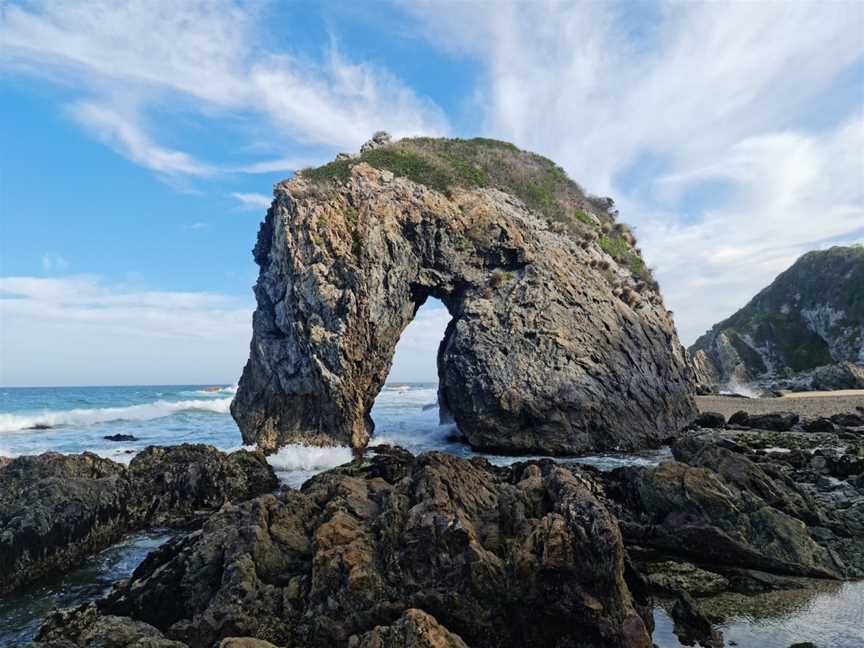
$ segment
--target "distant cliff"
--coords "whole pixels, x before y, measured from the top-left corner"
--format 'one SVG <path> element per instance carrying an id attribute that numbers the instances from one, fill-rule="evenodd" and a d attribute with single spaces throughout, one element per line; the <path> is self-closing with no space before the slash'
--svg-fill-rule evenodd
<path id="1" fill-rule="evenodd" d="M 717 324 L 690 347 L 690 354 L 703 381 L 710 383 L 749 382 L 768 377 L 779 378 L 837 363 L 864 363 L 864 246 L 838 247 L 806 253 L 735 314 Z"/>

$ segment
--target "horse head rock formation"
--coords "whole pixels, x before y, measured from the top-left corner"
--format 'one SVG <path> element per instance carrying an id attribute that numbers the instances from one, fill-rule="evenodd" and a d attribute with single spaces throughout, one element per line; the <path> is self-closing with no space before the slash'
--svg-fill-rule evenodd
<path id="1" fill-rule="evenodd" d="M 253 256 L 260 267 L 250 355 L 231 409 L 245 440 L 270 453 L 287 443 L 365 447 L 374 429 L 369 413 L 390 369 L 397 341 L 421 305 L 431 296 L 442 300 L 452 317 L 438 352 L 439 400 L 473 448 L 557 454 L 652 447 L 694 418 L 694 378 L 654 279 L 644 263 L 631 230 L 617 221 L 612 199 L 589 197 L 552 161 L 494 140 L 407 139 L 394 142 L 378 133 L 359 155 L 342 154 L 322 168 L 305 170 L 274 188 L 275 198 L 260 229 Z"/>

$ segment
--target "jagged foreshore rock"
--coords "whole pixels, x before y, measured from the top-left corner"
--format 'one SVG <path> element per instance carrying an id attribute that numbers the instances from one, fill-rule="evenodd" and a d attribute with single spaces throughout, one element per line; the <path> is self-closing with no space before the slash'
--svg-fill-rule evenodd
<path id="1" fill-rule="evenodd" d="M 624 549 L 615 520 L 599 501 L 600 485 L 586 473 L 545 461 L 498 468 L 481 459 L 468 460 L 434 452 L 414 457 L 403 451 L 378 448 L 374 457 L 316 476 L 301 487 L 222 508 L 197 531 L 171 541 L 149 555 L 129 580 L 97 604 L 102 615 L 127 617 L 153 625 L 167 637 L 194 648 L 212 645 L 225 637 L 248 636 L 283 646 L 325 647 L 386 646 L 450 646 L 539 648 L 548 646 L 578 645 L 587 648 L 650 648 L 650 613 L 636 605 L 624 577 Z M 50 618 L 39 637 L 62 636 L 62 622 Z M 399 643 L 403 638 L 416 636 L 419 642 Z"/>
<path id="2" fill-rule="evenodd" d="M 231 408 L 246 441 L 270 452 L 289 442 L 365 447 L 373 428 L 369 412 L 387 376 L 399 336 L 428 297 L 440 298 L 453 317 L 438 352 L 440 401 L 474 448 L 563 454 L 597 450 L 626 450 L 655 446 L 694 417 L 693 376 L 656 283 L 647 270 L 629 228 L 614 221 L 611 201 L 589 198 L 551 161 L 493 140 L 416 140 L 377 143 L 359 156 L 343 158 L 277 185 L 253 254 L 259 267 L 251 352 Z"/>
<path id="3" fill-rule="evenodd" d="M 467 644 L 457 635 L 450 632 L 438 623 L 435 618 L 421 610 L 413 609 L 407 609 L 394 624 L 386 626 L 379 626 L 361 636 L 354 636 L 349 641 L 349 648 L 469 648 Z"/>
<path id="4" fill-rule="evenodd" d="M 66 571 L 91 554 L 113 543 L 124 533 L 150 525 L 187 524 L 230 501 L 244 500 L 274 490 L 279 484 L 261 452 L 238 451 L 229 455 L 205 445 L 181 445 L 168 448 L 149 447 L 133 459 L 129 468 L 93 454 L 67 455 L 52 453 L 17 458 L 0 467 L 0 593 L 8 592 L 27 582 Z"/>
<path id="5" fill-rule="evenodd" d="M 133 485 L 136 501 L 140 509 L 139 515 L 152 524 L 170 524 L 191 519 L 200 511 L 205 514 L 217 509 L 228 501 L 242 501 L 278 488 L 278 479 L 262 453 L 243 449 L 227 454 L 210 446 L 199 444 L 184 444 L 170 447 L 149 447 L 134 457 L 129 466 L 129 478 Z"/>
<path id="6" fill-rule="evenodd" d="M 63 572 L 90 554 L 110 544 L 121 536 L 130 525 L 129 510 L 132 503 L 131 486 L 123 466 L 89 453 L 69 456 L 51 452 L 36 456 L 18 457 L 0 468 L 0 595 L 25 583 L 53 573 Z"/>
<path id="7" fill-rule="evenodd" d="M 844 566 L 836 562 L 830 553 L 811 537 L 804 522 L 769 504 L 759 496 L 738 487 L 710 469 L 692 466 L 682 462 L 667 462 L 655 468 L 618 468 L 610 478 L 609 494 L 621 505 L 615 512 L 626 544 L 655 550 L 665 555 L 716 567 L 741 567 L 774 573 L 825 578 L 840 578 Z"/>
<path id="8" fill-rule="evenodd" d="M 680 563 L 692 562 L 732 580 L 732 589 L 748 589 L 746 569 L 781 576 L 828 578 L 861 578 L 864 528 L 864 439 L 857 441 L 830 434 L 742 429 L 701 430 L 686 434 L 672 446 L 675 461 L 650 468 L 622 468 L 601 476 L 629 552 L 646 553 L 655 563 L 660 555 Z M 675 570 L 668 570 L 653 581 L 673 584 Z M 769 586 L 770 577 L 751 587 Z M 791 451 L 782 444 L 790 437 Z"/>

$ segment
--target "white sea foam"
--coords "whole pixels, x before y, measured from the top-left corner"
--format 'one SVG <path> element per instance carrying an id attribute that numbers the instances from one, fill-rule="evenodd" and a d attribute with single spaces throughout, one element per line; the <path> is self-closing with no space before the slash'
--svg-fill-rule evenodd
<path id="1" fill-rule="evenodd" d="M 140 421 L 160 418 L 184 411 L 204 411 L 224 414 L 228 414 L 232 398 L 222 398 L 218 399 L 169 401 L 161 400 L 150 403 L 121 407 L 67 410 L 63 411 L 45 411 L 40 413 L 20 414 L 0 414 L 0 432 L 15 432 L 31 430 L 36 427 L 81 426 L 119 420 Z"/>
<path id="2" fill-rule="evenodd" d="M 276 454 L 268 456 L 268 462 L 278 472 L 305 471 L 323 471 L 350 462 L 353 457 L 351 448 L 342 446 L 332 447 L 322 447 L 294 444 L 282 447 Z"/>
<path id="3" fill-rule="evenodd" d="M 228 395 L 232 396 L 236 395 L 238 389 L 238 385 L 230 385 L 232 386 L 218 387 L 214 387 L 202 389 L 182 391 L 178 393 L 185 395 L 215 397 Z"/>

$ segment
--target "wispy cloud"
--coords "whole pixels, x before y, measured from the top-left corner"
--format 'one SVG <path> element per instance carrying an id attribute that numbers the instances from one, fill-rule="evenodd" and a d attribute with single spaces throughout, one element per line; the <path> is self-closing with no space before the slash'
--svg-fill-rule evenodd
<path id="1" fill-rule="evenodd" d="M 269 208 L 272 202 L 272 197 L 263 194 L 251 193 L 235 193 L 237 192 L 231 194 L 231 196 L 240 202 L 241 206 L 247 209 L 252 209 L 257 210 Z"/>
<path id="2" fill-rule="evenodd" d="M 47 273 L 52 274 L 56 272 L 61 273 L 65 272 L 69 267 L 69 262 L 63 256 L 52 253 L 45 253 L 41 259 L 42 268 Z"/>
<path id="3" fill-rule="evenodd" d="M 396 134 L 439 134 L 449 129 L 442 111 L 386 71 L 367 63 L 348 61 L 333 45 L 321 60 L 307 60 L 285 52 L 266 50 L 259 44 L 268 42 L 264 5 L 223 0 L 196 0 L 180 4 L 163 0 L 96 0 L 86 3 L 35 3 L 27 6 L 7 5 L 0 15 L 0 37 L 4 44 L 0 60 L 6 68 L 19 73 L 41 76 L 77 89 L 87 97 L 72 110 L 78 121 L 131 161 L 161 173 L 201 176 L 240 167 L 248 173 L 282 170 L 271 161 L 241 165 L 224 161 L 204 163 L 185 152 L 159 144 L 146 127 L 146 113 L 157 108 L 170 115 L 171 110 L 190 111 L 214 123 L 222 116 L 245 119 L 251 127 L 263 120 L 270 135 L 289 145 L 356 148 L 374 131 L 385 125 Z"/>
<path id="4" fill-rule="evenodd" d="M 161 147 L 154 143 L 141 128 L 136 114 L 124 115 L 108 106 L 90 102 L 82 102 L 71 107 L 70 112 L 78 122 L 92 131 L 106 144 L 125 157 L 139 165 L 157 172 L 167 174 L 184 174 L 194 176 L 210 176 L 218 171 L 215 167 L 199 162 L 186 153 Z"/>
<path id="5" fill-rule="evenodd" d="M 853 92 L 843 75 L 855 65 L 862 66 L 864 7 L 861 3 L 644 3 L 635 18 L 630 5 L 611 3 L 450 3 L 444 11 L 438 3 L 402 4 L 414 15 L 431 43 L 453 54 L 478 61 L 485 71 L 475 104 L 488 133 L 552 157 L 591 192 L 614 196 L 624 219 L 637 225 L 649 262 L 657 266 L 668 304 L 675 310 L 683 338 L 687 341 L 740 306 L 805 249 L 860 238 L 864 215 L 864 153 L 860 133 L 864 86 Z"/>
<path id="6" fill-rule="evenodd" d="M 216 380 L 235 380 L 246 356 L 251 332 L 251 304 L 246 300 L 217 293 L 137 290 L 90 276 L 68 276 L 50 279 L 33 277 L 0 277 L 0 336 L 0 384 L 92 384 L 140 382 L 206 382 Z"/>

